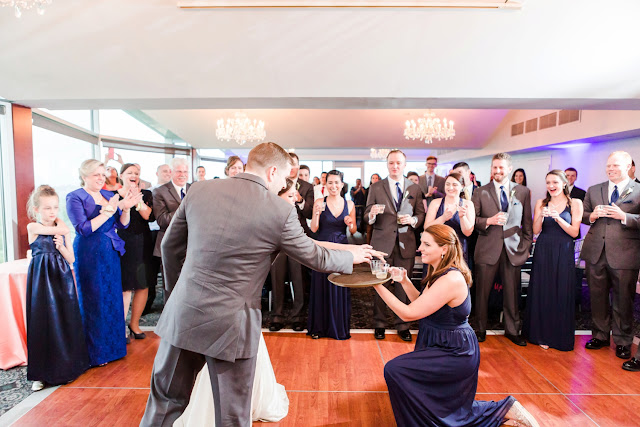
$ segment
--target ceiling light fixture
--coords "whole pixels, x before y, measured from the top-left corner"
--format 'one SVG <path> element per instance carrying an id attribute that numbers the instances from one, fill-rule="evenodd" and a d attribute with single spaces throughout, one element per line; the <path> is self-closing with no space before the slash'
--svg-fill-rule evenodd
<path id="1" fill-rule="evenodd" d="M 253 142 L 265 140 L 266 134 L 264 127 L 265 123 L 261 120 L 250 120 L 245 113 L 235 113 L 235 119 L 228 118 L 225 123 L 225 119 L 219 119 L 217 122 L 216 137 L 221 140 L 226 141 L 235 140 L 240 146 L 248 142 Z"/>
<path id="2" fill-rule="evenodd" d="M 371 148 L 370 151 L 370 157 L 374 159 L 386 159 L 388 155 L 391 151 L 391 149 L 379 149 Z"/>
<path id="3" fill-rule="evenodd" d="M 31 9 L 35 7 L 39 16 L 45 14 L 45 7 L 51 4 L 53 0 L 0 0 L 0 5 L 4 7 L 13 7 L 15 15 L 19 19 L 22 15 L 22 11 L 25 10 Z"/>
<path id="4" fill-rule="evenodd" d="M 425 143 L 429 144 L 433 143 L 433 139 L 440 139 L 450 140 L 455 136 L 454 121 L 449 121 L 445 118 L 441 121 L 435 114 L 429 110 L 423 117 L 418 119 L 417 123 L 413 120 L 407 120 L 405 123 L 404 135 L 405 139 L 420 140 L 424 140 Z"/>

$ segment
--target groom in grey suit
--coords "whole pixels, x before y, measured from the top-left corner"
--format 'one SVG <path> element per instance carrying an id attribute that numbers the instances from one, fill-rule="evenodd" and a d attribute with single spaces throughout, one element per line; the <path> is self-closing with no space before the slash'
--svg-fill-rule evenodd
<path id="1" fill-rule="evenodd" d="M 593 325 L 592 338 L 585 347 L 592 350 L 609 347 L 611 330 L 616 347 L 616 355 L 620 358 L 627 359 L 631 357 L 631 346 L 633 339 L 633 304 L 640 263 L 640 236 L 638 232 L 640 225 L 640 185 L 629 178 L 628 173 L 632 160 L 627 152 L 614 152 L 608 158 L 606 168 L 608 181 L 593 186 L 588 189 L 584 202 L 583 223 L 591 226 L 585 238 L 580 257 L 585 260 L 587 277 L 590 293 Z"/>
<path id="2" fill-rule="evenodd" d="M 328 250 L 318 246 L 304 234 L 295 208 L 277 196 L 291 170 L 291 160 L 287 152 L 275 143 L 261 143 L 250 151 L 245 172 L 227 180 L 213 180 L 194 183 L 174 216 L 162 242 L 162 257 L 167 285 L 173 292 L 157 325 L 156 332 L 161 338 L 152 373 L 150 394 L 141 426 L 171 426 L 187 406 L 197 374 L 207 362 L 214 397 L 216 426 L 250 426 L 251 394 L 261 327 L 261 290 L 271 263 L 271 255 L 281 249 L 292 258 L 318 271 L 351 273 L 353 263 L 361 263 L 371 258 L 372 251 L 363 246 L 345 246 L 346 251 Z"/>
<path id="3" fill-rule="evenodd" d="M 491 288 L 495 281 L 496 272 L 500 272 L 504 292 L 503 305 L 505 336 L 518 345 L 525 346 L 526 342 L 519 334 L 521 324 L 518 309 L 519 296 L 518 291 L 520 280 L 521 267 L 529 256 L 533 238 L 530 191 L 525 187 L 508 180 L 513 168 L 510 154 L 498 153 L 492 157 L 492 173 L 495 180 L 475 190 L 472 197 L 475 208 L 476 218 L 475 229 L 478 233 L 474 256 L 476 279 L 476 308 L 478 341 L 485 341 L 488 310 L 488 299 Z"/>

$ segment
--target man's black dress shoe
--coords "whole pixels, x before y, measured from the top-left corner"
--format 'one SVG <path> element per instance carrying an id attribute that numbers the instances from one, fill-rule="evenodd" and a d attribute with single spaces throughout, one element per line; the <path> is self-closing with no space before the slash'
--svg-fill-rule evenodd
<path id="1" fill-rule="evenodd" d="M 629 371 L 636 372 L 640 372 L 640 360 L 635 358 L 631 358 L 631 359 L 627 361 L 622 364 L 622 369 Z"/>
<path id="2" fill-rule="evenodd" d="M 595 338 L 593 338 L 587 342 L 585 346 L 586 349 L 594 350 L 599 349 L 605 347 L 609 347 L 610 344 L 609 341 L 606 341 Z"/>
<path id="3" fill-rule="evenodd" d="M 631 355 L 630 346 L 625 346 L 619 345 L 617 346 L 616 347 L 616 356 L 619 358 L 624 359 L 628 359 Z"/>
<path id="4" fill-rule="evenodd" d="M 519 346 L 526 346 L 527 344 L 526 340 L 521 336 L 519 335 L 515 335 L 505 334 L 505 337 L 512 341 L 515 344 Z"/>
<path id="5" fill-rule="evenodd" d="M 274 332 L 281 330 L 283 328 L 283 324 L 281 323 L 275 322 L 271 324 L 269 328 L 269 331 Z"/>
<path id="6" fill-rule="evenodd" d="M 385 329 L 383 328 L 375 328 L 374 331 L 374 337 L 377 339 L 382 340 L 380 339 L 385 339 Z"/>
<path id="7" fill-rule="evenodd" d="M 292 327 L 293 331 L 299 332 L 304 330 L 305 329 L 303 325 L 301 323 L 297 322 L 295 323 L 293 323 Z"/>
<path id="8" fill-rule="evenodd" d="M 398 336 L 404 341 L 411 342 L 412 340 L 412 336 L 409 330 L 401 330 L 403 331 L 398 331 Z"/>
<path id="9" fill-rule="evenodd" d="M 484 342 L 486 339 L 486 332 L 482 332 L 476 331 L 476 334 L 478 342 Z"/>

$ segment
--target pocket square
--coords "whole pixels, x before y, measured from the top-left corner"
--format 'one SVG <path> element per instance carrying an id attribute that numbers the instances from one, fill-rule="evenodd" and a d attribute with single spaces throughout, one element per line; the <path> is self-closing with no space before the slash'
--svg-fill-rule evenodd
<path id="1" fill-rule="evenodd" d="M 406 198 L 409 200 L 414 199 L 414 197 L 410 195 Z"/>

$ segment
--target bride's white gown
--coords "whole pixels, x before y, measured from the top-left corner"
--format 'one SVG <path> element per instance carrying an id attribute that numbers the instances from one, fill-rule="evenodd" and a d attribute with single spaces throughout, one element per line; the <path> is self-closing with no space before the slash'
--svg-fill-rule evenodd
<path id="1" fill-rule="evenodd" d="M 277 383 L 264 338 L 261 333 L 257 356 L 255 376 L 253 386 L 251 403 L 252 421 L 258 421 L 275 422 L 280 420 L 288 414 L 289 401 L 284 386 Z M 209 427 L 215 425 L 215 416 L 214 405 L 208 368 L 206 363 L 198 375 L 191 395 L 190 402 L 182 416 L 175 421 L 174 427 Z"/>

